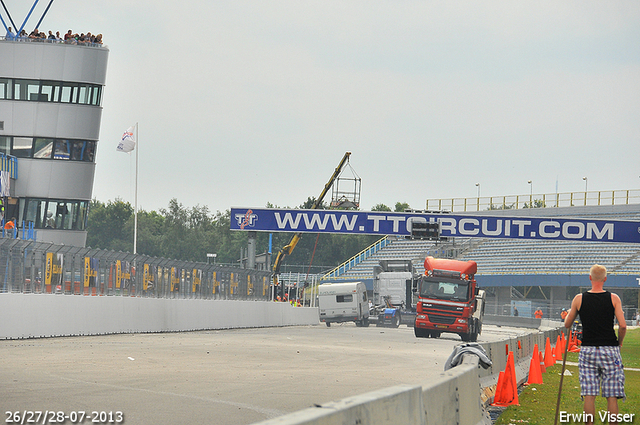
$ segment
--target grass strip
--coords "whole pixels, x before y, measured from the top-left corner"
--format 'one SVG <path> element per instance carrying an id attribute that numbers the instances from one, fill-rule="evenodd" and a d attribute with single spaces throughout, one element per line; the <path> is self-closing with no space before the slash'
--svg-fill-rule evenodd
<path id="1" fill-rule="evenodd" d="M 508 406 L 496 421 L 494 425 L 515 425 L 519 424 L 542 425 L 553 425 L 555 418 L 555 412 L 562 364 L 559 362 L 548 369 L 543 375 L 544 384 L 527 386 L 519 395 L 520 406 Z M 583 402 L 580 396 L 580 387 L 577 366 L 567 365 L 566 369 L 572 374 L 564 376 L 560 408 L 560 412 L 566 412 L 565 421 L 558 420 L 558 424 L 583 424 L 581 420 L 573 421 L 569 415 L 580 415 L 583 411 Z M 625 390 L 627 397 L 626 401 L 619 400 L 619 414 L 634 414 L 633 423 L 640 424 L 640 371 L 625 370 Z M 634 329 L 627 332 L 621 352 L 625 368 L 639 368 L 640 358 L 640 329 Z M 598 411 L 607 411 L 606 399 L 602 397 L 597 397 L 595 424 L 603 424 L 598 415 Z M 567 362 L 578 362 L 578 353 L 568 353 Z"/>

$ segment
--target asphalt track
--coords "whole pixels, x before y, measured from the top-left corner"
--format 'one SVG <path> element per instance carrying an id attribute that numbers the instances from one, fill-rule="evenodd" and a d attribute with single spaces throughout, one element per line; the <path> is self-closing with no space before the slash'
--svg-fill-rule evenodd
<path id="1" fill-rule="evenodd" d="M 4 424 L 16 419 L 9 412 L 27 413 L 25 424 L 41 412 L 38 423 L 55 423 L 44 418 L 44 412 L 86 412 L 83 423 L 109 423 L 117 423 L 115 412 L 122 412 L 125 424 L 249 424 L 327 402 L 399 384 L 424 384 L 442 372 L 444 364 L 454 346 L 461 342 L 457 335 L 444 334 L 438 339 L 414 338 L 413 328 L 360 328 L 350 323 L 328 327 L 323 325 L 153 334 L 127 334 L 0 341 L 0 401 Z M 479 341 L 493 341 L 527 333 L 525 329 L 485 326 Z"/>

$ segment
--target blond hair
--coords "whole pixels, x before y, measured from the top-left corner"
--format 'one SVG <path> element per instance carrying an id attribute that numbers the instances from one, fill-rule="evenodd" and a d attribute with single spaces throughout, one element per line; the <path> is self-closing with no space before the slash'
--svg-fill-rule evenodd
<path id="1" fill-rule="evenodd" d="M 591 267 L 590 272 L 590 276 L 593 281 L 600 282 L 604 282 L 607 276 L 607 270 L 605 266 L 595 264 Z"/>

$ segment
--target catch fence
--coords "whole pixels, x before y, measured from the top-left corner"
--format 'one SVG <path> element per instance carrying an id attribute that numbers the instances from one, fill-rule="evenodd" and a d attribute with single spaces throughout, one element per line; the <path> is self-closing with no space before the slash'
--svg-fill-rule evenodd
<path id="1" fill-rule="evenodd" d="M 266 271 L 244 269 L 228 266 L 161 258 L 123 252 L 71 246 L 11 238 L 0 238 L 0 293 L 21 293 L 99 296 L 124 296 L 162 298 L 203 299 L 269 300 L 270 273 Z"/>

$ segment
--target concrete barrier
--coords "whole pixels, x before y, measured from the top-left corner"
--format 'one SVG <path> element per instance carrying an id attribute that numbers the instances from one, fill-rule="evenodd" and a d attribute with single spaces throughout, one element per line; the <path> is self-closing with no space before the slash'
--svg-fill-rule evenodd
<path id="1" fill-rule="evenodd" d="M 294 307 L 287 303 L 255 301 L 176 299 L 125 297 L 90 297 L 65 295 L 19 294 L 0 294 L 0 338 L 7 339 L 41 337 L 127 333 L 164 332 L 299 325 L 319 324 L 317 308 Z"/>
<path id="2" fill-rule="evenodd" d="M 319 406 L 306 409 L 276 418 L 260 422 L 255 425 L 333 425 L 356 424 L 379 425 L 491 425 L 491 419 L 484 413 L 478 396 L 480 389 L 477 371 L 478 367 L 478 357 L 465 355 L 463 364 L 459 366 L 442 373 L 437 379 L 424 386 L 401 385 L 375 391 Z"/>
<path id="3" fill-rule="evenodd" d="M 527 381 L 529 365 L 535 343 L 542 351 L 548 337 L 554 345 L 557 337 L 564 330 L 552 325 L 560 326 L 560 322 L 540 322 L 540 319 L 533 319 L 545 326 L 528 334 L 496 342 L 481 344 L 493 362 L 492 366 L 487 369 L 480 368 L 478 358 L 472 355 L 465 355 L 462 364 L 440 374 L 438 378 L 420 386 L 398 386 L 368 393 L 296 412 L 273 419 L 256 423 L 255 425 L 328 425 L 361 424 L 388 425 L 395 424 L 420 425 L 488 425 L 492 422 L 484 408 L 492 402 L 499 373 L 505 369 L 509 351 L 513 352 L 518 385 Z M 416 402 L 416 392 L 420 392 L 421 398 Z"/>
<path id="4" fill-rule="evenodd" d="M 534 329 L 538 329 L 541 324 L 541 319 L 522 317 L 507 316 L 491 315 L 484 315 L 483 324 L 489 325 L 504 326 L 516 327 Z"/>
<path id="5" fill-rule="evenodd" d="M 0 339 L 120 333 L 189 331 L 200 330 L 319 324 L 317 308 L 294 307 L 287 303 L 256 301 L 140 298 L 134 297 L 91 297 L 60 295 L 12 294 L 0 294 Z M 505 367 L 509 350 L 514 353 L 518 383 L 525 382 L 534 344 L 543 350 L 548 337 L 554 345 L 558 335 L 564 330 L 560 323 L 542 320 L 540 329 L 526 335 L 482 345 L 494 364 L 487 370 L 478 367 L 478 357 L 466 354 L 462 364 L 441 374 L 438 378 L 422 386 L 398 386 L 348 398 L 258 423 L 262 425 L 341 425 L 346 423 L 380 425 L 392 424 L 423 425 L 482 425 L 492 423 L 483 408 L 492 401 L 491 389 L 495 387 L 498 375 Z"/>

